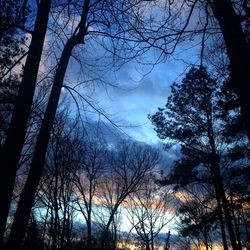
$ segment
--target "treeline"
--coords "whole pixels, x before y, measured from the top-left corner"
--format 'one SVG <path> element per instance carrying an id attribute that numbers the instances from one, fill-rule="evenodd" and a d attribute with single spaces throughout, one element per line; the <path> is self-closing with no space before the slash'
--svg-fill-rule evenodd
<path id="1" fill-rule="evenodd" d="M 130 141 L 118 140 L 111 143 L 106 142 L 99 131 L 94 132 L 93 127 L 91 133 L 80 127 L 77 120 L 73 122 L 67 118 L 66 114 L 61 114 L 56 120 L 51 137 L 44 170 L 37 190 L 29 221 L 28 228 L 24 238 L 23 249 L 116 249 L 116 243 L 120 238 L 124 229 L 121 225 L 126 222 L 128 229 L 136 228 L 138 235 L 137 241 L 143 244 L 153 244 L 154 239 L 168 221 L 164 219 L 168 210 L 167 201 L 156 199 L 157 192 L 160 196 L 160 190 L 154 182 L 154 176 L 158 171 L 157 166 L 160 162 L 160 156 L 157 150 L 144 144 Z M 18 182 L 15 189 L 15 196 L 12 203 L 14 210 L 19 199 L 19 195 L 27 176 L 27 168 L 25 164 L 18 172 Z M 10 215 L 9 219 L 10 223 L 14 219 Z M 7 227 L 8 234 L 11 223 Z M 155 202 L 159 202 L 155 208 Z M 147 213 L 141 212 L 146 209 Z"/>

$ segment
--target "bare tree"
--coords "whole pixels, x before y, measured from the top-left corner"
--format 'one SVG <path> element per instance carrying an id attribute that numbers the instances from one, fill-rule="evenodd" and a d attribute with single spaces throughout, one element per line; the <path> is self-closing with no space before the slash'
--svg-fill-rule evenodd
<path id="1" fill-rule="evenodd" d="M 148 146 L 130 142 L 121 142 L 118 146 L 112 153 L 109 160 L 110 168 L 103 176 L 100 186 L 98 190 L 98 197 L 100 201 L 100 205 L 103 210 L 104 208 L 104 214 L 101 215 L 102 219 L 106 217 L 105 214 L 108 215 L 104 222 L 104 226 L 102 238 L 102 248 L 105 249 L 105 240 L 107 237 L 110 227 L 119 208 L 130 195 L 138 190 L 142 184 L 146 181 L 147 176 L 151 174 L 159 160 L 159 154 L 154 150 Z"/>
<path id="2" fill-rule="evenodd" d="M 101 177 L 105 170 L 106 162 L 105 156 L 107 155 L 108 151 L 106 147 L 107 145 L 102 139 L 97 137 L 93 138 L 92 136 L 86 137 L 82 136 L 80 144 L 82 147 L 78 148 L 77 157 L 78 155 L 76 171 L 74 179 L 74 183 L 77 191 L 78 196 L 77 202 L 79 209 L 85 220 L 87 227 L 87 249 L 92 249 L 92 220 L 96 193 L 98 188 Z"/>
<path id="3" fill-rule="evenodd" d="M 75 154 L 77 140 L 71 130 L 72 124 L 67 123 L 67 112 L 57 117 L 49 147 L 48 153 L 46 159 L 46 167 L 44 170 L 37 194 L 37 201 L 36 203 L 45 205 L 45 209 L 49 210 L 49 218 L 46 219 L 44 223 L 47 223 L 47 220 L 50 220 L 49 226 L 49 230 L 47 230 L 47 234 L 51 239 L 51 245 L 52 249 L 70 249 L 71 243 L 73 221 L 73 217 L 76 212 L 75 208 L 76 204 L 74 177 L 74 171 L 76 163 Z M 39 210 L 41 208 L 35 206 L 33 209 Z"/>
<path id="4" fill-rule="evenodd" d="M 29 174 L 20 198 L 9 239 L 9 245 L 11 249 L 16 249 L 21 243 L 26 228 L 34 197 L 42 172 L 47 148 L 54 119 L 59 101 L 61 90 L 63 86 L 64 79 L 73 49 L 78 45 L 87 41 L 86 36 L 93 33 L 108 37 L 111 42 L 111 46 L 107 46 L 111 51 L 113 56 L 118 57 L 120 51 L 124 56 L 129 51 L 133 51 L 128 43 L 126 53 L 124 53 L 124 47 L 118 51 L 113 45 L 116 40 L 120 47 L 121 45 L 125 46 L 130 39 L 125 36 L 126 32 L 124 31 L 128 30 L 127 23 L 124 19 L 133 16 L 133 6 L 137 4 L 139 1 L 122 3 L 119 1 L 115 1 L 111 3 L 99 1 L 92 3 L 88 0 L 81 2 L 73 2 L 74 17 L 73 22 L 73 31 L 70 27 L 70 35 L 66 38 L 59 62 L 57 66 L 48 104 L 37 139 L 33 159 L 31 165 Z M 105 32 L 100 31 L 100 26 L 104 26 Z M 67 31 L 67 27 L 63 27 L 62 33 L 65 34 L 63 30 Z M 60 11 L 65 12 L 64 6 L 62 6 Z M 73 91 L 68 85 L 67 87 L 68 91 Z M 72 25 L 72 22 L 66 22 L 66 24 Z M 133 58 L 138 53 L 133 52 Z M 13 177 L 14 173 L 7 175 Z M 10 136 L 14 136 L 12 132 Z M 96 32 L 91 32 L 92 29 Z M 94 30 L 96 26 L 97 31 Z"/>
<path id="5" fill-rule="evenodd" d="M 167 190 L 163 189 L 156 185 L 154 178 L 150 177 L 140 186 L 142 187 L 134 193 L 130 195 L 130 199 L 128 201 L 128 210 L 129 214 L 128 218 L 136 232 L 138 236 L 139 241 L 141 241 L 143 245 L 145 245 L 147 250 L 154 250 L 155 240 L 158 235 L 167 225 L 171 220 L 173 215 L 171 211 L 172 210 L 168 203 L 169 201 Z"/>

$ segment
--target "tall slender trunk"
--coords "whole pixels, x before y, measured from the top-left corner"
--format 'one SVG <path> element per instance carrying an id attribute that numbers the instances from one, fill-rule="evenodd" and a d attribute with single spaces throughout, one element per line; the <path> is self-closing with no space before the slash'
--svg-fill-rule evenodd
<path id="1" fill-rule="evenodd" d="M 92 235 L 91 228 L 91 219 L 89 217 L 89 213 L 88 215 L 87 228 L 88 232 L 86 233 L 88 233 L 87 238 L 87 248 L 90 250 L 92 249 L 92 237 L 91 233 Z"/>
<path id="2" fill-rule="evenodd" d="M 87 234 L 88 232 L 87 239 L 87 248 L 90 250 L 92 249 L 92 224 L 91 226 L 92 218 L 91 219 L 92 211 L 92 193 L 93 191 L 92 186 L 93 182 L 92 184 L 92 179 L 90 179 L 89 194 L 89 204 L 86 204 L 87 208 L 88 206 L 87 215 Z"/>
<path id="3" fill-rule="evenodd" d="M 226 240 L 225 226 L 223 217 L 223 213 L 221 203 L 221 201 L 218 195 L 216 194 L 217 203 L 219 212 L 219 219 L 220 223 L 221 231 L 223 246 L 224 250 L 228 250 L 227 239 Z"/>
<path id="4" fill-rule="evenodd" d="M 206 249 L 207 250 L 209 250 L 208 239 L 208 231 L 206 227 L 206 226 L 205 224 L 204 233 L 204 239 L 205 243 L 204 241 Z"/>
<path id="5" fill-rule="evenodd" d="M 49 210 L 50 208 L 48 207 L 45 215 L 43 228 L 42 231 L 42 249 L 45 249 L 45 241 L 46 231 L 47 225 L 47 221 L 49 214 Z"/>
<path id="6" fill-rule="evenodd" d="M 66 250 L 70 250 L 71 248 L 71 237 L 73 224 L 72 219 L 68 213 L 67 223 L 66 232 Z M 68 212 L 69 214 L 69 211 Z"/>
<path id="7" fill-rule="evenodd" d="M 232 215 L 234 223 L 234 224 L 236 235 L 237 240 L 238 244 L 238 248 L 241 250 L 242 250 L 242 245 L 240 232 L 239 227 L 240 223 L 239 225 L 239 221 L 237 221 L 237 217 L 236 217 L 234 208 L 232 207 Z M 233 196 L 234 195 L 230 194 L 230 202 L 233 207 L 234 204 L 233 197 Z"/>
<path id="8" fill-rule="evenodd" d="M 236 13 L 232 5 L 232 0 L 214 0 L 213 3 L 215 17 L 216 17 L 219 23 L 224 39 L 230 63 L 231 68 L 232 80 L 234 86 L 238 94 L 241 108 L 241 112 L 249 140 L 250 140 L 250 121 L 249 117 L 250 113 L 250 80 L 249 76 L 250 68 L 250 51 L 248 46 L 246 37 L 243 31 L 241 24 L 241 19 Z"/>
<path id="9" fill-rule="evenodd" d="M 152 230 L 151 233 L 151 250 L 154 250 L 154 238 Z"/>
<path id="10" fill-rule="evenodd" d="M 27 128 L 28 120 L 30 114 L 35 88 L 39 66 L 46 32 L 50 8 L 51 4 L 51 0 L 42 0 L 38 8 L 38 11 L 34 29 L 24 70 L 23 75 L 14 109 L 12 115 L 11 121 L 3 148 L 0 154 L 1 169 L 2 169 L 0 177 L 0 243 L 1 245 L 4 234 L 9 210 L 15 182 L 17 167 L 21 154 Z"/>
<path id="11" fill-rule="evenodd" d="M 216 191 L 216 196 L 217 194 L 220 200 L 221 200 L 227 227 L 231 243 L 233 250 L 239 250 L 236 239 L 231 217 L 228 204 L 225 193 L 223 180 L 221 174 L 219 161 L 219 157 L 216 150 L 214 135 L 212 120 L 211 110 L 210 107 L 206 110 L 207 122 L 207 127 L 208 125 L 207 134 L 208 138 L 211 149 L 211 158 L 210 156 L 211 162 L 210 161 L 211 167 L 211 174 L 213 179 L 213 183 Z"/>
<path id="12" fill-rule="evenodd" d="M 87 16 L 89 5 L 90 0 L 85 0 L 83 6 L 81 19 L 79 25 L 79 30 L 78 34 L 68 39 L 63 50 L 56 72 L 51 92 L 46 110 L 41 126 L 38 136 L 32 161 L 28 177 L 20 196 L 17 210 L 14 219 L 8 243 L 8 249 L 13 250 L 20 249 L 23 240 L 27 225 L 29 216 L 33 203 L 35 195 L 42 173 L 45 160 L 46 153 L 49 141 L 51 131 L 56 113 L 56 112 L 65 75 L 71 54 L 72 50 L 76 45 L 84 42 L 84 38 L 86 33 L 86 26 Z"/>
<path id="13" fill-rule="evenodd" d="M 67 215 L 68 213 L 68 205 L 64 198 L 62 199 L 64 200 L 63 203 L 64 209 L 63 214 L 61 230 L 59 231 L 61 231 L 60 236 L 60 249 L 64 250 L 64 244 L 65 240 L 67 237 L 68 232 L 67 231 L 67 227 L 68 221 L 69 219 Z"/>
<path id="14" fill-rule="evenodd" d="M 53 192 L 53 204 L 55 216 L 55 219 L 53 224 L 52 237 L 52 250 L 56 250 L 58 245 L 58 241 L 59 229 L 59 213 L 58 196 L 58 165 L 59 164 L 55 163 L 55 186 Z"/>
<path id="15" fill-rule="evenodd" d="M 112 245 L 112 250 L 115 250 L 116 249 L 117 237 L 117 227 L 115 222 L 113 219 L 113 230 Z"/>
<path id="16" fill-rule="evenodd" d="M 216 164 L 218 166 L 213 167 L 214 176 L 215 182 L 217 186 L 222 203 L 222 207 L 223 209 L 227 227 L 231 243 L 233 250 L 238 250 L 240 249 L 237 243 L 231 216 L 229 209 L 228 202 L 226 198 L 225 192 L 222 179 L 218 165 Z"/>
<path id="17" fill-rule="evenodd" d="M 65 249 L 68 250 L 72 249 L 71 248 L 71 242 L 72 228 L 73 224 L 72 221 L 72 217 L 70 215 L 69 206 L 68 209 L 68 214 L 66 224 L 66 245 Z"/>
<path id="18" fill-rule="evenodd" d="M 120 202 L 116 203 L 112 211 L 111 212 L 109 219 L 105 227 L 101 240 L 101 248 L 102 250 L 105 249 L 105 245 L 106 243 L 109 230 L 111 224 L 114 219 L 115 213 L 116 215 L 117 210 L 124 199 L 123 198 Z"/>

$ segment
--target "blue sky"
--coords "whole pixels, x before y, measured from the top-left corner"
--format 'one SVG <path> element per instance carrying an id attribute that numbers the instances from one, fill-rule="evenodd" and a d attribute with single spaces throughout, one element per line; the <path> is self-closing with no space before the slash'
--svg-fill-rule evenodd
<path id="1" fill-rule="evenodd" d="M 118 125 L 132 126 L 127 128 L 122 128 L 128 135 L 137 140 L 149 143 L 156 143 L 160 141 L 153 130 L 153 127 L 148 119 L 148 114 L 152 114 L 157 111 L 157 107 L 163 107 L 170 92 L 170 85 L 175 81 L 181 81 L 186 66 L 181 62 L 170 58 L 167 63 L 163 63 L 156 65 L 150 73 L 143 77 L 143 75 L 139 73 L 136 68 L 136 64 L 130 63 L 126 65 L 117 72 L 116 73 L 116 78 L 118 79 L 120 87 L 106 86 L 102 86 L 95 87 L 94 92 L 92 92 L 92 97 L 100 107 L 102 107 Z M 142 73 L 146 72 L 146 68 Z"/>
<path id="2" fill-rule="evenodd" d="M 114 122 L 118 125 L 127 126 L 124 130 L 128 135 L 137 140 L 149 143 L 156 143 L 159 141 L 148 118 L 148 114 L 154 114 L 158 107 L 163 107 L 169 94 L 169 86 L 175 81 L 181 81 L 184 72 L 187 67 L 186 61 L 193 61 L 197 54 L 195 55 L 192 47 L 198 42 L 193 40 L 188 43 L 182 43 L 177 48 L 174 56 L 169 56 L 165 63 L 157 64 L 149 73 L 149 66 L 139 65 L 135 60 L 126 64 L 118 70 L 111 67 L 114 54 L 107 52 L 99 42 L 106 43 L 106 47 L 110 45 L 107 40 L 100 37 L 100 41 L 94 36 L 89 35 L 85 38 L 86 43 L 75 48 L 72 55 L 65 79 L 65 83 L 71 87 L 82 81 L 81 93 L 89 98 L 93 104 L 103 109 Z M 138 59 L 144 63 L 157 61 L 160 51 L 152 48 Z M 46 47 L 52 46 L 49 50 L 59 51 L 58 47 L 63 46 L 57 36 L 53 37 L 52 33 L 47 39 L 47 43 Z M 97 83 L 93 80 L 87 88 L 88 82 L 96 78 L 111 81 L 115 87 L 110 85 Z M 59 53 L 55 53 L 50 55 L 52 67 L 56 61 Z M 118 45 L 118 54 L 121 52 L 122 57 L 124 52 Z M 87 116 L 91 117 L 91 111 L 87 111 Z M 54 47 L 50 40 L 55 41 L 56 47 Z M 49 64 L 46 57 L 44 63 Z M 62 36 L 61 40 L 65 40 L 65 36 Z M 119 65 L 119 59 L 115 58 L 116 59 Z M 88 109 L 82 105 L 83 109 Z M 78 57 L 78 60 L 74 58 Z"/>
<path id="3" fill-rule="evenodd" d="M 110 71 L 102 77 L 111 82 L 113 86 L 103 83 L 101 84 L 94 81 L 86 87 L 89 84 L 83 83 L 79 91 L 86 97 L 96 106 L 101 108 L 115 124 L 121 127 L 124 132 L 133 139 L 151 144 L 157 144 L 160 142 L 148 118 L 148 114 L 154 114 L 159 106 L 163 108 L 170 93 L 170 85 L 175 81 L 180 82 L 188 68 L 187 64 L 175 57 L 170 57 L 167 62 L 158 64 L 149 72 L 149 67 L 142 67 L 138 69 L 138 64 L 131 62 L 126 64 L 119 70 L 115 72 Z M 73 63 L 70 68 L 68 74 L 67 82 L 71 82 L 71 87 L 79 83 L 78 75 L 79 71 Z M 93 112 L 93 110 L 89 109 L 79 102 L 79 106 L 83 108 L 84 112 L 88 114 L 85 116 L 91 119 L 96 120 L 98 116 L 97 112 Z M 76 106 L 73 99 L 70 97 L 72 105 L 72 109 L 75 110 Z M 186 58 L 191 59 L 188 55 L 192 51 L 184 52 Z M 109 123 L 107 127 L 112 127 Z"/>

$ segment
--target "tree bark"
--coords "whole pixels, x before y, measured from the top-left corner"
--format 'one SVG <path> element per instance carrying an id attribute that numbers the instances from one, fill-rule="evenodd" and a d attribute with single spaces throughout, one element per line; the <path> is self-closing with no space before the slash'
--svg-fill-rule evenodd
<path id="1" fill-rule="evenodd" d="M 213 0 L 214 14 L 218 21 L 223 35 L 230 63 L 232 76 L 231 80 L 238 94 L 241 108 L 241 112 L 248 138 L 250 140 L 250 97 L 249 99 L 250 91 L 250 81 L 249 77 L 250 67 L 250 53 L 249 48 L 246 37 L 243 31 L 241 24 L 241 19 L 236 13 L 232 5 L 232 0 Z"/>
<path id="2" fill-rule="evenodd" d="M 23 75 L 14 109 L 12 115 L 11 121 L 3 148 L 0 153 L 0 159 L 2 171 L 0 177 L 0 244 L 1 244 L 4 234 L 13 191 L 18 163 L 20 158 L 27 128 L 28 120 L 30 114 L 34 93 L 38 72 L 47 26 L 50 8 L 51 4 L 51 0 L 42 0 L 39 6 L 31 42 L 23 73 Z"/>

